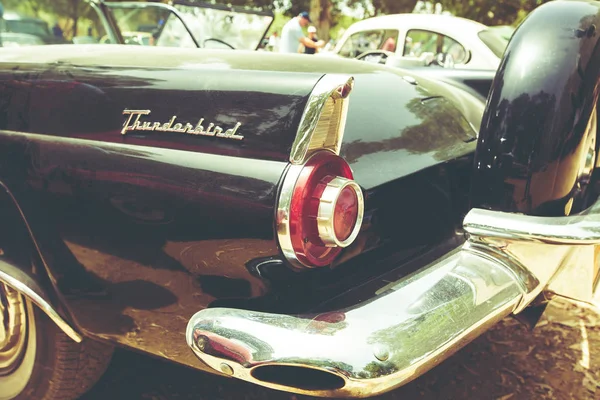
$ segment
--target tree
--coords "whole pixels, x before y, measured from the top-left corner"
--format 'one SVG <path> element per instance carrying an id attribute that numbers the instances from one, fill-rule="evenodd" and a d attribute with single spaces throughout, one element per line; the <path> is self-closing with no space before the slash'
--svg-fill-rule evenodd
<path id="1" fill-rule="evenodd" d="M 274 4 L 274 0 L 229 0 L 225 1 L 217 1 L 217 3 L 230 4 L 234 6 L 245 6 L 249 7 L 265 9 L 269 9 L 273 8 Z M 210 1 L 202 0 L 201 2 L 210 3 Z M 146 1 L 148 0 L 143 0 Z"/>
<path id="2" fill-rule="evenodd" d="M 284 11 L 284 14 L 290 17 L 295 17 L 301 12 L 308 11 L 311 17 L 312 23 L 317 29 L 319 38 L 323 40 L 328 41 L 330 37 L 329 32 L 331 28 L 335 25 L 341 14 L 340 6 L 343 0 L 295 0 L 289 3 L 280 0 L 274 2 L 276 8 Z"/>
<path id="3" fill-rule="evenodd" d="M 52 6 L 52 0 L 3 0 L 3 3 L 6 10 L 16 11 L 20 11 L 39 18 L 40 11 L 46 10 Z"/>
<path id="4" fill-rule="evenodd" d="M 333 4 L 331 0 L 310 0 L 310 16 L 313 23 L 316 27 L 318 31 L 318 35 L 320 39 L 327 41 L 329 40 L 329 31 L 332 25 L 333 21 L 332 14 L 333 8 Z"/>
<path id="5" fill-rule="evenodd" d="M 365 11 L 365 17 L 369 17 L 386 14 L 409 13 L 414 9 L 417 2 L 417 0 L 348 0 L 348 6 L 356 8 L 358 6 L 362 7 Z"/>
<path id="6" fill-rule="evenodd" d="M 551 0 L 506 0 L 500 1 L 478 0 L 432 0 L 431 3 L 440 3 L 444 10 L 448 11 L 454 15 L 474 20 L 487 25 L 505 25 L 516 24 L 522 20 L 527 14 L 540 5 Z M 413 11 L 417 3 L 417 0 L 348 0 L 348 7 L 360 7 L 366 10 L 365 18 L 378 15 L 400 13 L 409 13 Z"/>
<path id="7" fill-rule="evenodd" d="M 59 1 L 53 0 L 55 12 L 66 17 L 70 20 L 70 26 L 64 28 L 68 29 L 63 29 L 67 35 L 71 37 L 77 35 L 77 26 L 80 18 L 85 12 L 89 11 L 89 6 L 87 3 L 80 0 L 63 0 Z"/>
<path id="8" fill-rule="evenodd" d="M 33 17 L 39 18 L 43 15 L 52 18 L 60 25 L 64 32 L 65 36 L 70 37 L 77 35 L 77 30 L 80 19 L 92 16 L 95 11 L 93 11 L 87 1 L 81 0 L 2 0 L 7 11 L 14 11 Z M 256 0 L 266 2 L 269 0 Z M 114 1 L 125 1 L 123 0 L 111 0 Z M 135 1 L 144 1 L 142 0 L 132 0 Z"/>
<path id="9" fill-rule="evenodd" d="M 471 0 L 467 2 L 460 0 L 438 0 L 445 10 L 449 11 L 454 15 L 474 20 L 487 25 L 510 25 L 518 23 L 521 19 L 535 8 L 550 0 L 506 0 L 494 2 L 487 0 Z"/>

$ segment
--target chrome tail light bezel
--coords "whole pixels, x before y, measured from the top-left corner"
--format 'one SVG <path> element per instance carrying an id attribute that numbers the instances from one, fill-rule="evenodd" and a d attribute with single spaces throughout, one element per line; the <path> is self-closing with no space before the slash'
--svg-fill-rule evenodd
<path id="1" fill-rule="evenodd" d="M 322 267 L 331 264 L 343 248 L 351 245 L 359 234 L 363 219 L 364 211 L 364 199 L 361 188 L 353 179 L 352 171 L 346 161 L 329 151 L 324 150 L 313 154 L 304 165 L 290 165 L 286 173 L 282 184 L 276 211 L 276 231 L 280 249 L 288 262 L 295 268 L 301 269 Z M 334 175 L 330 182 L 342 183 L 342 186 L 336 185 L 326 188 L 318 197 L 319 204 L 313 215 L 308 216 L 298 215 L 299 209 L 304 207 L 305 203 L 316 199 L 312 196 L 315 192 L 305 193 L 302 199 L 302 207 L 294 202 L 296 191 L 306 191 L 301 181 L 306 178 L 303 174 L 307 172 L 307 168 L 312 168 L 313 172 L 308 172 L 318 176 L 319 168 L 332 163 L 340 164 L 342 170 L 339 175 Z M 335 236 L 333 221 L 337 197 L 345 187 L 351 187 L 355 192 L 357 200 L 358 211 L 356 220 L 350 236 L 344 240 L 338 240 Z M 299 238 L 293 235 L 298 235 L 297 229 L 292 226 L 297 219 L 314 218 L 315 222 L 314 231 L 300 233 L 309 234 L 301 239 L 306 243 L 316 233 L 321 243 L 311 243 L 312 245 L 325 247 L 329 248 L 328 262 L 314 262 L 309 255 L 299 251 L 298 246 L 293 245 L 298 242 Z M 322 184 L 322 177 L 318 182 Z M 308 220 L 302 220 L 308 224 Z M 313 185 L 307 184 L 309 188 Z"/>
<path id="2" fill-rule="evenodd" d="M 299 179 L 304 169 L 314 157 L 325 153 L 340 159 L 349 173 L 334 176 L 335 183 L 341 183 L 337 178 L 347 179 L 343 183 L 343 187 L 351 186 L 355 191 L 359 208 L 356 222 L 349 237 L 343 240 L 337 239 L 334 227 L 335 201 L 344 188 L 328 187 L 320 197 L 317 215 L 317 232 L 323 246 L 338 254 L 342 248 L 349 246 L 359 234 L 364 212 L 364 200 L 360 186 L 355 182 L 349 165 L 339 156 L 347 117 L 349 95 L 353 88 L 354 78 L 348 75 L 338 74 L 327 74 L 322 76 L 313 89 L 308 99 L 290 152 L 289 165 L 282 182 L 276 208 L 275 228 L 280 249 L 287 261 L 296 269 L 323 267 L 309 262 L 293 248 L 297 238 L 292 239 L 293 229 L 290 225 L 293 211 L 292 202 Z"/>

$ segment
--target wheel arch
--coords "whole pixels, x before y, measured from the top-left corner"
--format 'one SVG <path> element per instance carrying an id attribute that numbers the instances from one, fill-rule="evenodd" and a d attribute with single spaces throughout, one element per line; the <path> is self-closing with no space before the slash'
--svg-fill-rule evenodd
<path id="1" fill-rule="evenodd" d="M 82 341 L 82 336 L 74 327 L 72 320 L 59 292 L 55 287 L 48 272 L 48 266 L 27 220 L 15 197 L 6 185 L 0 180 L 0 280 L 23 295 L 42 311 L 69 337 L 78 343 Z"/>

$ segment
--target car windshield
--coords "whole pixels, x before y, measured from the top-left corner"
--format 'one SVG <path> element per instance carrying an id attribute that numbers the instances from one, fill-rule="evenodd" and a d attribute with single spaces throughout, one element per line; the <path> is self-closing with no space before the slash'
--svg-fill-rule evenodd
<path id="1" fill-rule="evenodd" d="M 187 30 L 180 18 L 177 17 L 170 8 L 160 4 L 126 3 L 105 3 L 109 10 L 111 15 L 117 26 L 125 44 L 138 45 L 153 45 L 167 47 L 197 47 L 191 35 Z M 111 43 L 113 39 L 107 36 L 100 41 L 103 43 Z"/>
<path id="2" fill-rule="evenodd" d="M 4 23 L 0 28 L 0 46 L 7 47 L 64 43 L 87 44 L 101 43 L 99 44 L 120 43 L 134 45 L 175 47 L 240 49 L 251 50 L 257 49 L 273 20 L 273 12 L 244 7 L 235 7 L 202 3 L 191 0 L 172 1 L 168 4 L 148 2 L 122 2 L 110 1 L 102 2 L 79 0 L 73 0 L 71 9 L 61 2 L 45 1 L 35 11 L 25 2 L 11 2 L 4 14 Z"/>
<path id="3" fill-rule="evenodd" d="M 200 47 L 213 48 L 220 48 L 229 47 L 237 49 L 256 50 L 272 22 L 273 18 L 271 14 L 266 12 L 262 13 L 248 10 L 224 8 L 200 7 L 182 2 L 173 4 L 193 34 Z"/>
<path id="4" fill-rule="evenodd" d="M 146 3 L 106 3 L 124 39 L 126 44 L 136 44 L 172 47 L 191 47 L 237 49 L 253 50 L 257 48 L 273 19 L 271 13 L 232 8 L 228 7 L 188 2 L 176 2 L 170 7 L 165 5 Z"/>
<path id="5" fill-rule="evenodd" d="M 495 27 L 490 27 L 486 29 L 479 32 L 478 35 L 481 40 L 497 57 L 501 58 L 506 48 L 511 37 L 515 30 L 515 28 L 510 26 L 497 26 Z"/>

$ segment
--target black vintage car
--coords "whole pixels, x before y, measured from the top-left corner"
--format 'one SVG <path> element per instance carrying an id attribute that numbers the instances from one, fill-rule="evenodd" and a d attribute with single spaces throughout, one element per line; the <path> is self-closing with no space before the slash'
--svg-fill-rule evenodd
<path id="1" fill-rule="evenodd" d="M 536 9 L 516 31 L 493 81 L 487 101 L 460 83 L 361 61 L 237 50 L 216 50 L 116 44 L 60 45 L 1 50 L 0 64 L 0 399 L 74 399 L 89 389 L 105 370 L 114 346 L 127 347 L 210 373 L 222 374 L 280 390 L 330 397 L 367 397 L 393 389 L 419 376 L 506 316 L 513 315 L 533 326 L 553 295 L 590 301 L 598 285 L 597 246 L 600 242 L 597 141 L 600 3 L 592 1 L 554 1 Z M 122 36 L 108 13 L 104 20 L 117 39 Z"/>

